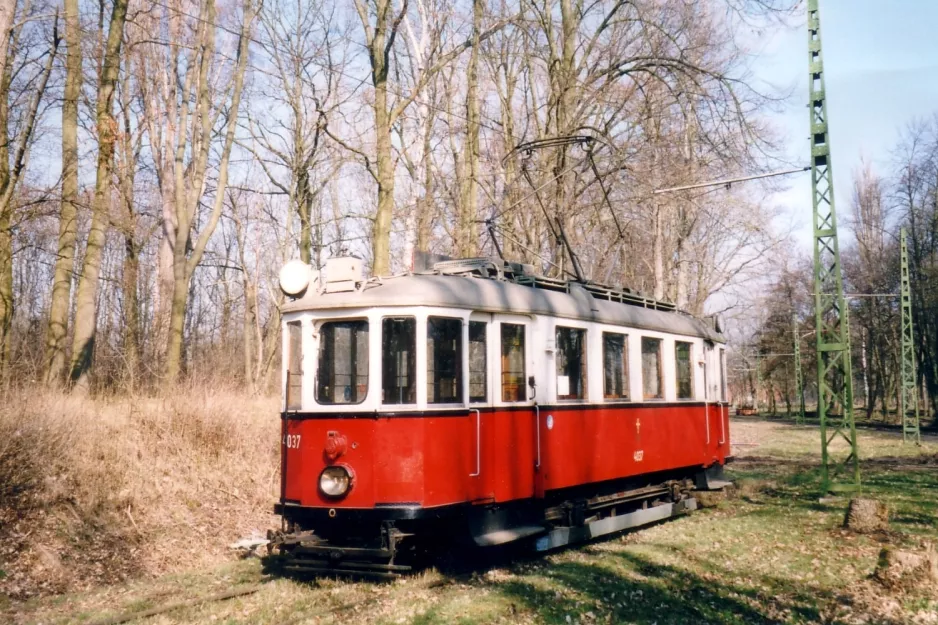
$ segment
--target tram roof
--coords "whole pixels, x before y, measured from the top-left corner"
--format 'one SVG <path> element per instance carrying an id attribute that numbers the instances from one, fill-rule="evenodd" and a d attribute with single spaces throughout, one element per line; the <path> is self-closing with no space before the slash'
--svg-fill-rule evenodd
<path id="1" fill-rule="evenodd" d="M 604 323 L 703 338 L 722 343 L 726 341 L 708 322 L 682 312 L 665 311 L 595 298 L 579 284 L 571 282 L 566 293 L 492 279 L 448 275 L 405 275 L 370 280 L 359 289 L 336 292 L 324 292 L 312 287 L 300 298 L 285 305 L 284 312 L 290 312 L 414 306 L 450 307 L 490 313 L 533 314 Z"/>

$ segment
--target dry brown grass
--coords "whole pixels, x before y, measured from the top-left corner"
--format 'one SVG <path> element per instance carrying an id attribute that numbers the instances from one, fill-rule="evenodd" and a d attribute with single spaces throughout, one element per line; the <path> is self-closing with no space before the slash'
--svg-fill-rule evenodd
<path id="1" fill-rule="evenodd" d="M 89 399 L 34 390 L 21 390 L 0 398 L 0 594 L 15 598 L 78 589 L 99 583 L 208 565 L 230 556 L 226 545 L 243 536 L 263 531 L 277 523 L 270 511 L 279 485 L 277 400 L 253 398 L 228 392 L 190 390 L 162 398 Z"/>

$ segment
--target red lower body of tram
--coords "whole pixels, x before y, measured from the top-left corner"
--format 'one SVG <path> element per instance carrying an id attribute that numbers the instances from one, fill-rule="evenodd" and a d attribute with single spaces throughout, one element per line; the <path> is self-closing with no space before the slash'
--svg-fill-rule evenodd
<path id="1" fill-rule="evenodd" d="M 407 567 L 394 563 L 401 545 L 426 536 L 469 536 L 480 546 L 531 538 L 552 547 L 572 541 L 572 536 L 590 537 L 663 518 L 659 505 L 673 506 L 673 513 L 693 508 L 691 490 L 716 484 L 730 452 L 728 406 L 720 403 L 682 402 L 632 405 L 594 405 L 570 404 L 395 414 L 311 415 L 288 413 L 283 416 L 281 500 L 276 509 L 284 517 L 284 533 L 275 534 L 273 543 L 284 556 L 307 555 L 306 570 L 362 570 L 392 573 Z M 329 496 L 323 491 L 319 478 L 328 467 L 342 467 L 349 478 L 342 496 Z M 587 527 L 587 531 L 557 535 L 557 529 Z M 587 524 L 598 521 L 606 524 L 589 529 Z M 635 514 L 630 522 L 621 515 Z"/>

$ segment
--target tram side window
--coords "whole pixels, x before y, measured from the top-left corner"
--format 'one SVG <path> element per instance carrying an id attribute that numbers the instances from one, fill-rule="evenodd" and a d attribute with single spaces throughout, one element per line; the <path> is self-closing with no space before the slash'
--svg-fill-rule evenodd
<path id="1" fill-rule="evenodd" d="M 689 399 L 693 398 L 693 384 L 691 360 L 692 348 L 692 344 L 688 342 L 675 341 L 675 357 L 677 389 L 677 399 Z"/>
<path id="2" fill-rule="evenodd" d="M 719 352 L 720 386 L 720 395 L 722 403 L 727 401 L 726 367 L 726 360 L 725 349 L 721 348 Z"/>
<path id="3" fill-rule="evenodd" d="M 641 341 L 642 353 L 642 371 L 643 391 L 644 399 L 663 399 L 661 359 L 661 339 L 643 337 Z"/>
<path id="4" fill-rule="evenodd" d="M 469 378 L 470 402 L 487 402 L 487 356 L 486 341 L 487 323 L 470 321 L 469 326 Z"/>
<path id="5" fill-rule="evenodd" d="M 501 323 L 501 365 L 502 387 L 502 400 L 508 402 L 524 401 L 526 397 L 524 347 L 525 337 L 525 327 L 522 325 Z"/>
<path id="6" fill-rule="evenodd" d="M 415 362 L 416 340 L 416 320 L 412 316 L 402 318 L 384 318 L 382 324 L 382 402 L 386 404 L 412 404 L 416 402 L 416 366 Z"/>
<path id="7" fill-rule="evenodd" d="M 586 330 L 563 327 L 556 327 L 556 356 L 557 396 L 559 400 L 570 400 L 581 399 L 585 398 L 586 378 Z"/>
<path id="8" fill-rule="evenodd" d="M 321 404 L 357 404 L 363 402 L 368 391 L 369 371 L 369 324 L 366 320 L 324 322 L 319 330 L 320 337 L 316 400 Z"/>
<path id="9" fill-rule="evenodd" d="M 462 378 L 462 320 L 453 318 L 429 317 L 427 328 L 427 403 L 463 403 Z"/>
<path id="10" fill-rule="evenodd" d="M 603 333 L 604 390 L 604 399 L 629 399 L 629 389 L 627 355 L 627 335 L 611 333 Z"/>
<path id="11" fill-rule="evenodd" d="M 297 410 L 302 408 L 302 331 L 301 322 L 297 321 L 287 323 L 288 345 L 286 380 L 286 391 L 285 404 L 287 410 Z"/>

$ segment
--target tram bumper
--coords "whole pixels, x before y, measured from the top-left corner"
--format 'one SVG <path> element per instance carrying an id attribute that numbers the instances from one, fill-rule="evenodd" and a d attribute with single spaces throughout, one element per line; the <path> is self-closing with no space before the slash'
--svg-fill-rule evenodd
<path id="1" fill-rule="evenodd" d="M 334 575 L 380 579 L 393 579 L 411 570 L 411 566 L 394 563 L 400 540 L 407 536 L 393 528 L 381 528 L 380 544 L 351 546 L 335 544 L 311 532 L 286 533 L 278 531 L 268 531 L 268 555 L 263 560 L 265 572 L 287 575 L 308 576 Z"/>

